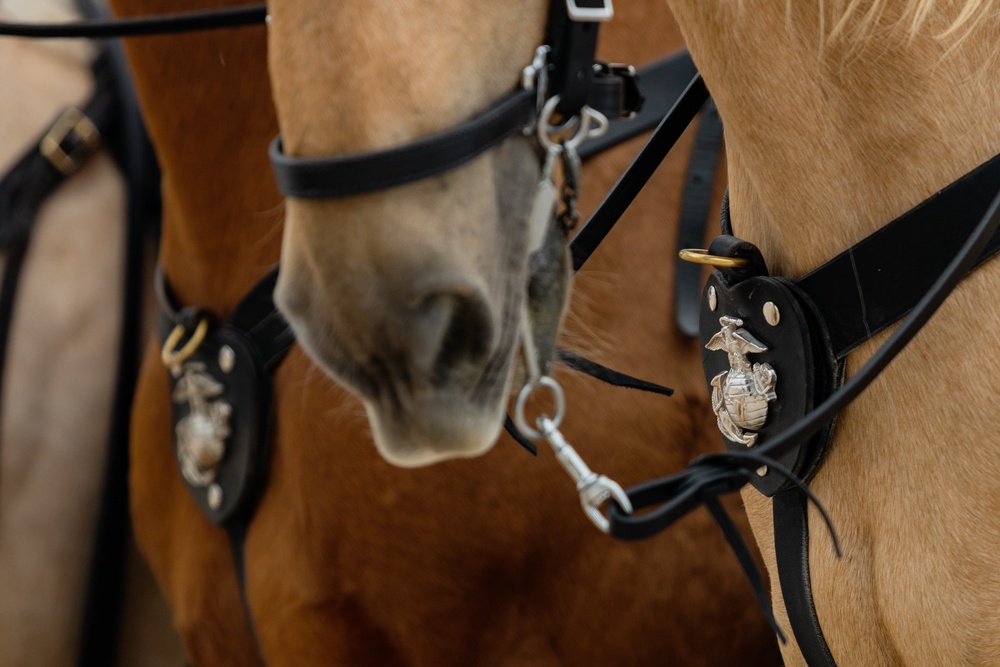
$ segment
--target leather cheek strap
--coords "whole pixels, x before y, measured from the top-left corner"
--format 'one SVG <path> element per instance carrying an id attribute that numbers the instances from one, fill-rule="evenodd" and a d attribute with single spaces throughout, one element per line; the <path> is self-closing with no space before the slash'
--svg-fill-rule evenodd
<path id="1" fill-rule="evenodd" d="M 305 199 L 331 199 L 374 192 L 435 176 L 465 164 L 506 139 L 533 125 L 536 101 L 536 92 L 519 89 L 467 122 L 438 133 L 395 147 L 377 151 L 311 158 L 291 156 L 284 153 L 280 135 L 271 144 L 269 153 L 279 189 L 287 196 Z"/>

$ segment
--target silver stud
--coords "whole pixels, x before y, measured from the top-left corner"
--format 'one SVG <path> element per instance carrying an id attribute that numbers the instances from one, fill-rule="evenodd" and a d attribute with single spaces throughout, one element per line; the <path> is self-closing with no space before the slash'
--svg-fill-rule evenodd
<path id="1" fill-rule="evenodd" d="M 216 483 L 214 483 L 209 486 L 207 493 L 207 499 L 209 506 L 212 510 L 218 510 L 222 503 L 223 497 L 223 489 Z"/>
<path id="2" fill-rule="evenodd" d="M 714 312 L 717 307 L 717 295 L 716 290 L 714 286 L 709 286 L 707 296 L 708 294 L 708 303 L 710 310 Z"/>
<path id="3" fill-rule="evenodd" d="M 759 476 L 762 477 L 766 476 L 768 472 L 768 466 L 764 465 L 764 466 L 759 467 L 756 471 Z"/>
<path id="4" fill-rule="evenodd" d="M 763 314 L 766 322 L 772 326 L 777 326 L 780 321 L 780 313 L 778 307 L 773 302 L 769 301 L 763 305 Z"/>
<path id="5" fill-rule="evenodd" d="M 219 352 L 218 363 L 221 370 L 225 373 L 231 372 L 235 364 L 235 352 L 230 346 L 224 345 Z"/>

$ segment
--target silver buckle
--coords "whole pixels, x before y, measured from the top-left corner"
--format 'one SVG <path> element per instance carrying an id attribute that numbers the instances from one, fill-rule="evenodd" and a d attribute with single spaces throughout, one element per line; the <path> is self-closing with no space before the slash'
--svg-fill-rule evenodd
<path id="1" fill-rule="evenodd" d="M 612 19 L 613 13 L 612 0 L 602 0 L 599 7 L 580 6 L 577 0 L 566 0 L 567 4 L 567 11 L 571 20 L 579 22 L 606 22 Z"/>

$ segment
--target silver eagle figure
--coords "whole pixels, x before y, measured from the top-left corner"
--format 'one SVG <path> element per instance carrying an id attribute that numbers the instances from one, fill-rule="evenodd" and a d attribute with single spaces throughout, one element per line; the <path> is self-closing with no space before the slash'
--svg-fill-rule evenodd
<path id="1" fill-rule="evenodd" d="M 715 376 L 712 380 L 712 405 L 721 432 L 728 440 L 751 447 L 756 443 L 758 435 L 755 431 L 759 430 L 766 422 L 769 402 L 777 399 L 775 391 L 777 374 L 768 363 L 750 363 L 746 354 L 766 352 L 768 348 L 743 328 L 743 320 L 723 315 L 720 319 L 721 330 L 712 337 L 705 347 L 710 350 L 722 350 L 727 351 L 730 369 Z"/>

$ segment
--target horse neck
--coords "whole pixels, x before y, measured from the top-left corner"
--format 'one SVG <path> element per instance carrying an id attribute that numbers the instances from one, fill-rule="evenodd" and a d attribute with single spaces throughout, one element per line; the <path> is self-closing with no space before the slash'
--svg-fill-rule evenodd
<path id="1" fill-rule="evenodd" d="M 265 34 L 262 26 L 133 40 L 127 46 L 143 113 L 162 169 L 163 221 L 160 261 L 180 303 L 199 306 L 221 315 L 229 312 L 256 280 L 277 263 L 281 240 L 282 200 L 274 184 L 267 156 L 267 144 L 277 133 L 267 76 Z M 149 14 L 198 8 L 145 0 L 118 0 L 116 10 L 122 14 Z"/>
<path id="2" fill-rule="evenodd" d="M 691 49 L 725 121 L 734 234 L 758 244 L 774 273 L 796 276 L 806 272 L 874 231 L 1000 150 L 1000 96 L 995 95 L 1000 79 L 996 66 L 995 23 L 984 20 L 962 40 L 941 37 L 961 10 L 949 3 L 950 16 L 937 9 L 913 35 L 893 33 L 891 26 L 906 19 L 902 2 L 886 2 L 867 39 L 861 34 L 861 17 L 848 17 L 835 32 L 836 16 L 810 3 L 756 3 L 752 11 L 736 2 L 716 0 L 710 13 L 702 1 L 670 0 Z"/>

